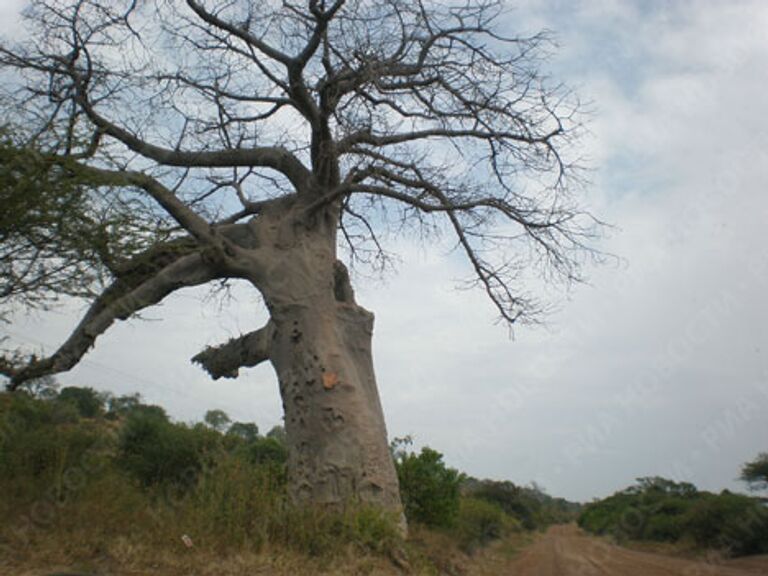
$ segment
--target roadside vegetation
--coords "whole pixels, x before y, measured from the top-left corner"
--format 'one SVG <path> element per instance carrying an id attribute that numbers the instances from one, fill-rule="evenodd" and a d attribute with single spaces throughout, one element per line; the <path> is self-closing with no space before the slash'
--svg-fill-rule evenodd
<path id="1" fill-rule="evenodd" d="M 200 566 L 201 558 L 248 558 L 278 574 L 314 567 L 340 573 L 371 572 L 379 565 L 407 567 L 413 572 L 428 574 L 454 570 L 456 564 L 495 540 L 542 529 L 553 523 L 574 520 L 577 506 L 548 496 L 538 486 L 520 487 L 510 482 L 479 481 L 445 465 L 441 453 L 426 447 L 415 453 L 408 439 L 395 440 L 392 447 L 411 535 L 405 542 L 398 531 L 398 520 L 374 510 L 353 505 L 344 510 L 328 511 L 291 507 L 286 495 L 286 450 L 284 430 L 278 426 L 264 434 L 254 422 L 234 422 L 221 410 L 208 411 L 201 422 L 188 424 L 173 421 L 162 407 L 144 403 L 139 395 L 109 396 L 89 388 L 69 387 L 58 390 L 53 380 L 35 383 L 22 392 L 0 394 L 0 530 L 0 566 L 74 566 L 89 570 L 111 568 L 185 570 L 185 562 Z"/>
<path id="2" fill-rule="evenodd" d="M 735 493 L 725 490 L 718 494 L 699 490 L 692 484 L 654 477 L 638 479 L 636 484 L 607 498 L 588 504 L 578 518 L 579 527 L 598 535 L 610 535 L 620 542 L 633 541 L 665 542 L 674 543 L 685 549 L 698 550 L 717 550 L 731 557 L 768 553 L 768 510 L 765 499 Z"/>
<path id="3" fill-rule="evenodd" d="M 398 519 L 351 503 L 346 509 L 335 511 L 292 507 L 287 499 L 285 431 L 279 426 L 263 433 L 255 422 L 235 422 L 220 410 L 209 410 L 198 423 L 174 422 L 162 407 L 145 403 L 139 395 L 109 396 L 89 388 L 67 387 L 59 390 L 53 380 L 38 381 L 21 392 L 0 394 L 0 566 L 0 570 L 59 566 L 93 572 L 116 569 L 180 574 L 202 565 L 219 566 L 235 561 L 223 574 L 247 574 L 256 569 L 279 575 L 323 571 L 336 574 L 396 573 L 403 570 L 416 574 L 464 573 L 462 567 L 472 565 L 486 546 L 499 541 L 500 549 L 512 550 L 551 525 L 575 521 L 590 533 L 611 536 L 619 542 L 661 542 L 692 550 L 715 549 L 729 556 L 768 553 L 768 508 L 764 498 L 727 492 L 714 494 L 662 478 L 642 478 L 633 486 L 585 507 L 548 495 L 537 485 L 519 486 L 510 481 L 477 480 L 445 464 L 442 453 L 427 446 L 415 451 L 410 438 L 395 439 L 391 446 L 409 528 L 407 541 L 399 534 Z M 758 493 L 766 488 L 765 454 L 742 467 L 742 478 Z"/>
<path id="4" fill-rule="evenodd" d="M 461 550 L 470 553 L 494 541 L 514 533 L 543 530 L 553 524 L 570 522 L 576 519 L 581 506 L 547 495 L 543 489 L 533 484 L 527 487 L 518 486 L 509 481 L 478 480 L 445 465 L 442 454 L 426 446 L 417 453 L 411 450 L 411 438 L 394 439 L 392 446 L 405 512 L 410 524 L 424 527 L 450 534 Z"/>

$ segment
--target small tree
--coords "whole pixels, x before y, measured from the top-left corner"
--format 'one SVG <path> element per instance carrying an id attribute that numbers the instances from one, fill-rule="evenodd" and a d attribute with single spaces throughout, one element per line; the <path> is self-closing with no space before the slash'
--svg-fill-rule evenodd
<path id="1" fill-rule="evenodd" d="M 104 409 L 105 399 L 101 394 L 92 388 L 88 387 L 64 387 L 60 392 L 57 398 L 59 402 L 69 403 L 75 406 L 81 417 L 88 418 L 94 418 L 102 414 Z"/>
<path id="2" fill-rule="evenodd" d="M 532 530 L 538 528 L 538 512 L 541 506 L 540 502 L 528 495 L 526 491 L 509 481 L 497 481 L 485 480 L 477 483 L 471 494 L 474 497 L 494 503 L 509 515 L 519 519 L 525 529 Z"/>
<path id="3" fill-rule="evenodd" d="M 266 437 L 264 438 L 258 438 L 245 447 L 244 453 L 249 461 L 254 464 L 282 467 L 287 460 L 288 456 L 286 446 L 274 437 Z"/>
<path id="4" fill-rule="evenodd" d="M 740 479 L 749 484 L 750 489 L 755 490 L 759 490 L 768 489 L 768 451 L 760 454 L 753 460 L 744 464 L 741 471 Z"/>
<path id="5" fill-rule="evenodd" d="M 433 527 L 448 527 L 452 525 L 459 513 L 460 501 L 460 486 L 463 476 L 456 470 L 445 465 L 442 454 L 428 447 L 424 447 L 418 455 L 399 447 L 395 452 L 395 461 L 405 513 L 409 521 L 413 520 Z M 393 445 L 401 447 L 405 445 L 396 443 Z"/>
<path id="6" fill-rule="evenodd" d="M 134 393 L 134 394 L 111 397 L 108 401 L 108 408 L 110 416 L 126 416 L 143 404 L 140 393 Z"/>
<path id="7" fill-rule="evenodd" d="M 247 442 L 254 442 L 259 436 L 259 430 L 257 425 L 254 423 L 233 422 L 227 431 L 227 435 L 237 437 Z"/>
<path id="8" fill-rule="evenodd" d="M 230 424 L 231 419 L 223 410 L 217 409 L 207 411 L 204 417 L 204 422 L 218 432 L 224 432 Z"/>

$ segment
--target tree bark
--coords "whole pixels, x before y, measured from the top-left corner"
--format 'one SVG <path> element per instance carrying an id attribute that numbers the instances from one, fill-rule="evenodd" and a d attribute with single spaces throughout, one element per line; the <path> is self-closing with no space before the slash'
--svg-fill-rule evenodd
<path id="1" fill-rule="evenodd" d="M 256 232 L 261 260 L 260 272 L 252 279 L 264 297 L 271 315 L 266 333 L 271 340 L 265 345 L 263 338 L 243 337 L 259 343 L 258 355 L 266 353 L 277 374 L 284 411 L 289 452 L 288 471 L 290 496 L 294 502 L 339 508 L 357 502 L 374 505 L 394 513 L 405 528 L 397 477 L 389 448 L 385 423 L 375 379 L 371 347 L 374 315 L 356 303 L 346 268 L 336 258 L 336 221 L 332 210 L 311 216 L 300 206 L 287 203 L 259 216 L 260 224 Z"/>
<path id="2" fill-rule="evenodd" d="M 293 501 L 335 506 L 357 500 L 400 513 L 401 507 L 397 480 L 387 441 L 387 434 L 375 380 L 371 351 L 373 315 L 357 305 L 340 303 L 328 308 L 308 308 L 300 305 L 277 309 L 272 317 L 275 329 L 270 358 L 278 376 L 289 446 L 289 490 Z"/>

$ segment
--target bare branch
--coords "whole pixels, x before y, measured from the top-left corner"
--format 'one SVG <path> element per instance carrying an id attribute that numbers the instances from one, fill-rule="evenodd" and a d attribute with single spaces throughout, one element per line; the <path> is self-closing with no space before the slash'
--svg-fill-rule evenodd
<path id="1" fill-rule="evenodd" d="M 450 230 L 469 261 L 475 281 L 484 288 L 507 322 L 533 317 L 535 309 L 519 292 L 521 273 L 529 267 L 565 282 L 580 279 L 579 263 L 600 223 L 577 205 L 570 194 L 580 186 L 580 160 L 574 146 L 581 129 L 580 103 L 567 88 L 549 81 L 543 66 L 551 45 L 546 33 L 525 37 L 504 37 L 498 33 L 505 4 L 500 0 L 439 4 L 405 0 L 354 2 L 339 0 L 263 3 L 187 0 L 179 5 L 161 2 L 146 8 L 160 23 L 158 27 L 135 27 L 134 9 L 112 8 L 97 0 L 66 0 L 52 12 L 38 17 L 42 33 L 23 49 L 0 48 L 0 64 L 26 73 L 22 108 L 34 118 L 35 144 L 77 163 L 101 186 L 139 188 L 208 250 L 207 256 L 239 275 L 259 260 L 259 247 L 246 248 L 223 235 L 220 228 L 249 218 L 262 223 L 284 209 L 303 230 L 324 224 L 348 242 L 353 259 L 363 256 L 376 266 L 385 252 L 379 227 L 392 223 L 371 213 L 394 205 L 404 228 L 410 222 L 428 232 L 441 225 Z M 179 50 L 156 50 L 157 38 L 169 38 Z"/>
<path id="2" fill-rule="evenodd" d="M 304 192 L 310 187 L 311 175 L 302 162 L 287 150 L 279 147 L 263 147 L 205 152 L 192 152 L 163 148 L 144 141 L 127 131 L 112 123 L 96 112 L 87 100 L 81 99 L 82 106 L 91 120 L 105 133 L 119 140 L 131 150 L 164 165 L 186 167 L 262 167 L 271 168 L 283 174 L 294 186 L 298 192 Z"/>
<path id="3" fill-rule="evenodd" d="M 199 364 L 214 380 L 221 378 L 237 378 L 241 367 L 253 367 L 269 359 L 270 347 L 275 326 L 270 322 L 262 328 L 239 337 L 231 339 L 221 346 L 208 347 L 193 357 L 191 362 Z"/>
<path id="4" fill-rule="evenodd" d="M 69 338 L 53 355 L 42 359 L 32 358 L 28 364 L 20 368 L 6 364 L 0 368 L 0 372 L 10 378 L 9 390 L 14 390 L 28 380 L 72 369 L 94 344 L 97 337 L 104 333 L 116 320 L 124 320 L 136 313 L 157 303 L 179 288 L 203 284 L 217 277 L 220 273 L 197 252 L 174 259 L 168 264 L 157 269 L 157 265 L 162 259 L 147 262 L 143 267 L 146 271 L 138 273 L 138 277 L 127 280 L 118 280 L 104 291 L 102 295 L 96 299 Z"/>
<path id="5" fill-rule="evenodd" d="M 355 152 L 355 146 L 366 145 L 378 148 L 433 138 L 450 140 L 465 138 L 488 141 L 493 140 L 503 143 L 515 142 L 532 145 L 543 144 L 548 144 L 553 138 L 561 133 L 561 129 L 557 128 L 545 134 L 535 136 L 499 130 L 476 130 L 437 128 L 433 129 L 422 130 L 392 134 L 374 134 L 368 129 L 356 133 L 345 138 L 339 142 L 338 146 L 340 153 Z"/>
<path id="6" fill-rule="evenodd" d="M 202 4 L 193 0 L 186 0 L 187 5 L 203 20 L 209 24 L 226 32 L 240 39 L 266 56 L 278 62 L 287 66 L 291 64 L 293 60 L 290 56 L 271 46 L 261 40 L 244 29 L 221 19 L 214 13 L 204 8 Z"/>

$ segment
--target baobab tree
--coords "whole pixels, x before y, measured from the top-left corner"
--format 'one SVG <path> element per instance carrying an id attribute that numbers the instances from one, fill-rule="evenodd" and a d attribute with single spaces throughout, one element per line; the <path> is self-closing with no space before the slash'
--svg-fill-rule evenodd
<path id="1" fill-rule="evenodd" d="M 215 379 L 236 377 L 240 368 L 270 361 L 278 377 L 289 447 L 289 491 L 294 501 L 334 505 L 354 499 L 399 512 L 401 505 L 373 370 L 371 346 L 373 315 L 355 301 L 347 264 L 380 264 L 386 256 L 381 229 L 412 226 L 427 239 L 434 230 L 449 230 L 468 261 L 473 277 L 507 323 L 534 319 L 539 309 L 518 282 L 521 272 L 534 268 L 552 279 L 575 280 L 595 221 L 573 201 L 578 104 L 572 94 L 540 72 L 549 44 L 546 36 L 516 37 L 506 34 L 502 3 L 491 0 L 443 3 L 416 0 L 256 1 L 243 0 L 34 0 L 26 12 L 26 39 L 0 48 L 9 118 L 4 195 L 22 189 L 79 199 L 72 209 L 94 234 L 84 251 L 72 250 L 63 261 L 43 243 L 26 242 L 28 290 L 57 291 L 45 275 L 56 267 L 82 265 L 98 273 L 69 276 L 60 289 L 93 296 L 89 309 L 67 340 L 49 358 L 8 358 L 1 366 L 12 390 L 30 379 L 71 369 L 115 321 L 127 319 L 180 289 L 228 279 L 243 279 L 260 294 L 270 315 L 266 326 L 195 355 L 194 360 Z"/>

